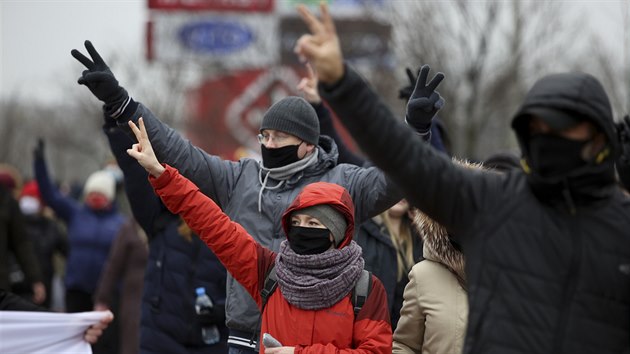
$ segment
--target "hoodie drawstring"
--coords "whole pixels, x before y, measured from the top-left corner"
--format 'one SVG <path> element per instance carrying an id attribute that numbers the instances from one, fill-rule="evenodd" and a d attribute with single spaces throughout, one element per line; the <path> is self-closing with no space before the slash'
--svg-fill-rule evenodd
<path id="1" fill-rule="evenodd" d="M 260 214 L 262 211 L 262 195 L 265 188 L 272 190 L 280 187 L 284 184 L 284 180 L 280 181 L 277 186 L 271 187 L 267 187 L 266 185 L 271 171 L 267 171 L 266 175 L 265 176 L 263 180 L 262 177 L 262 170 L 263 169 L 259 170 L 259 180 L 261 184 L 261 187 L 259 191 L 258 200 L 258 210 Z"/>

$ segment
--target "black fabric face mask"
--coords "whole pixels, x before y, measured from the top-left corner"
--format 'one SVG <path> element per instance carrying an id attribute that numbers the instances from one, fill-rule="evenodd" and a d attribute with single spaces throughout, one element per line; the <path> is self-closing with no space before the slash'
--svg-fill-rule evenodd
<path id="1" fill-rule="evenodd" d="M 263 163 L 263 166 L 267 168 L 275 168 L 285 166 L 300 160 L 298 156 L 298 149 L 301 143 L 296 145 L 290 145 L 278 148 L 268 149 L 265 145 L 261 144 L 261 151 Z"/>
<path id="2" fill-rule="evenodd" d="M 329 249 L 333 243 L 330 239 L 330 230 L 319 228 L 310 228 L 306 227 L 292 226 L 288 235 L 288 241 L 291 248 L 295 253 L 302 255 L 310 255 L 322 253 Z"/>
<path id="3" fill-rule="evenodd" d="M 542 177 L 552 177 L 563 176 L 576 169 L 583 166 L 587 163 L 581 156 L 584 146 L 590 141 L 578 141 L 564 138 L 559 136 L 546 134 L 542 134 L 532 136 L 529 141 L 529 161 L 531 169 Z"/>

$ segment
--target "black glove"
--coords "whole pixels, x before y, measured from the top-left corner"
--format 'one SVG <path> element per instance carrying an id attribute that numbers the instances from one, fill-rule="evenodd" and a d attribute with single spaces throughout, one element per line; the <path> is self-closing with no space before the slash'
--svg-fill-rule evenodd
<path id="1" fill-rule="evenodd" d="M 123 104 L 128 103 L 128 94 L 126 90 L 120 86 L 114 75 L 110 69 L 93 46 L 90 41 L 86 40 L 85 46 L 91 58 L 91 60 L 75 49 L 71 50 L 71 55 L 85 66 L 88 69 L 83 71 L 82 76 L 78 79 L 78 83 L 87 86 L 90 91 L 100 100 L 106 104 L 106 111 L 117 114 L 111 114 L 115 117 L 119 116 L 122 112 Z"/>
<path id="2" fill-rule="evenodd" d="M 38 138 L 37 144 L 33 151 L 34 158 L 37 160 L 41 160 L 44 159 L 45 145 L 44 141 L 42 138 Z"/>
<path id="3" fill-rule="evenodd" d="M 427 85 L 427 79 L 430 69 L 428 65 L 423 65 L 421 69 L 412 94 L 407 105 L 407 111 L 406 120 L 408 124 L 415 128 L 418 133 L 427 133 L 430 129 L 432 119 L 444 105 L 444 100 L 435 89 L 444 78 L 444 74 L 439 71 Z"/>
<path id="4" fill-rule="evenodd" d="M 409 81 L 409 85 L 402 87 L 399 91 L 399 99 L 403 99 L 407 102 L 409 100 L 414 90 L 417 79 L 410 68 L 406 68 L 406 73 L 408 77 Z"/>
<path id="5" fill-rule="evenodd" d="M 621 122 L 617 123 L 616 125 L 620 147 L 620 154 L 616 162 L 616 168 L 622 185 L 628 190 L 630 190 L 630 118 L 627 114 Z"/>

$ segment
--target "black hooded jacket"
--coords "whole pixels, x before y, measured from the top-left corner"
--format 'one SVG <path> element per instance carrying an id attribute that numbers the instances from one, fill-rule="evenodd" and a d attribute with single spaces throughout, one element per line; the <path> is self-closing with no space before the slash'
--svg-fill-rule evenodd
<path id="1" fill-rule="evenodd" d="M 615 177 L 614 164 L 620 150 L 608 97 L 600 83 L 591 75 L 580 73 L 563 73 L 546 76 L 536 82 L 527 95 L 512 123 L 523 154 L 523 160 L 528 176 L 529 184 L 540 201 L 554 206 L 565 208 L 572 212 L 579 206 L 593 206 L 608 199 L 614 192 Z M 529 123 L 531 116 L 528 112 L 538 109 L 550 109 L 563 112 L 590 122 L 605 135 L 607 141 L 606 145 L 596 158 L 571 172 L 553 177 L 546 177 L 538 174 L 535 168 L 529 168 L 532 158 L 529 150 Z"/>
<path id="2" fill-rule="evenodd" d="M 466 268 L 470 310 L 464 353 L 540 353 L 551 354 L 574 353 L 621 353 L 630 349 L 630 201 L 613 182 L 603 185 L 608 190 L 595 202 L 578 202 L 572 212 L 561 203 L 544 203 L 544 196 L 533 194 L 528 176 L 520 169 L 503 174 L 465 169 L 455 165 L 446 157 L 421 142 L 408 127 L 395 119 L 392 113 L 362 79 L 348 67 L 345 76 L 333 87 L 320 86 L 320 92 L 340 118 L 364 152 L 401 187 L 410 203 L 447 228 L 462 246 L 467 260 Z M 601 125 L 609 139 L 613 133 L 611 112 L 592 94 L 598 90 L 588 79 L 584 87 L 572 87 L 572 79 L 562 82 L 551 82 L 554 86 L 538 98 L 543 105 L 565 104 L 588 115 L 591 119 Z M 607 175 L 612 165 L 600 164 L 602 174 Z M 611 159 L 617 147 L 612 146 Z"/>

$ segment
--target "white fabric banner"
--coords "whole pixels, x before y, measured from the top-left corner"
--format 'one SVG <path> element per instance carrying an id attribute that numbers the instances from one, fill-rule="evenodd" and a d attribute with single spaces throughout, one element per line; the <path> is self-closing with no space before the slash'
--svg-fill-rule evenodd
<path id="1" fill-rule="evenodd" d="M 0 311 L 0 354 L 56 354 L 60 353 L 75 354 L 92 354 L 91 345 L 82 338 L 87 328 L 109 315 L 109 311 L 97 311 L 77 313 L 65 313 L 18 311 Z"/>

